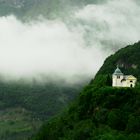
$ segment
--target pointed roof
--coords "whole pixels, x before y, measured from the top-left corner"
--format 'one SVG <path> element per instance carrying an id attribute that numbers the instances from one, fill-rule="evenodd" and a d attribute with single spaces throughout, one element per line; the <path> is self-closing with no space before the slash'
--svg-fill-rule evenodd
<path id="1" fill-rule="evenodd" d="M 123 74 L 119 68 L 118 65 L 116 69 L 113 74 L 114 75 L 123 75 Z"/>

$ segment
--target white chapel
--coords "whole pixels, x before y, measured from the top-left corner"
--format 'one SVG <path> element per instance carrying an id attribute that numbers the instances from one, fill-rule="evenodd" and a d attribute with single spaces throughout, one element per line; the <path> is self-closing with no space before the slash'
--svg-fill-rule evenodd
<path id="1" fill-rule="evenodd" d="M 118 67 L 117 68 L 113 74 L 112 77 L 112 86 L 115 87 L 135 87 L 137 80 L 137 78 L 132 75 L 124 75 Z"/>

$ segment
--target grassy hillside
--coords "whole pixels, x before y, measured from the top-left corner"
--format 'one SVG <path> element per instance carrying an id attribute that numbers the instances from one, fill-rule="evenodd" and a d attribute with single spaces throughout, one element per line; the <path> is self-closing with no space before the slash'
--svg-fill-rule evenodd
<path id="1" fill-rule="evenodd" d="M 11 106 L 10 108 L 2 109 L 0 113 L 0 139 L 3 140 L 27 140 L 29 136 L 31 136 L 33 133 L 37 132 L 38 128 L 41 126 L 42 122 L 41 120 L 37 119 L 32 117 L 32 112 L 25 109 L 26 108 L 18 107 L 13 107 Z"/>
<path id="2" fill-rule="evenodd" d="M 57 114 L 69 104 L 78 94 L 82 86 L 83 85 L 63 85 L 63 86 L 56 82 L 52 83 L 45 83 L 43 84 L 35 83 L 17 82 L 2 82 L 1 80 L 0 85 L 0 139 L 3 140 L 27 140 L 27 136 L 28 137 L 37 131 L 40 126 L 44 120 L 50 119 L 53 116 Z"/>
<path id="3" fill-rule="evenodd" d="M 139 78 L 140 77 L 139 72 L 140 61 L 139 57 L 140 43 L 135 43 L 137 44 L 132 45 L 120 50 L 115 54 L 111 56 L 107 59 L 102 67 L 97 74 L 95 79 L 91 81 L 91 82 L 81 93 L 76 101 L 66 110 L 59 116 L 47 122 L 42 127 L 36 136 L 32 137 L 31 140 L 139 140 L 140 138 L 140 87 L 138 84 L 136 88 L 114 88 L 110 86 L 111 82 L 110 76 L 116 67 L 116 63 L 117 64 L 122 67 L 125 73 L 133 74 Z"/>

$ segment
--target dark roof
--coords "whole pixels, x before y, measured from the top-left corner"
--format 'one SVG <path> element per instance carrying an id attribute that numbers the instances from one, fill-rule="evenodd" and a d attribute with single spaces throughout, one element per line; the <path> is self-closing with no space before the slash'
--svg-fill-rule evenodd
<path id="1" fill-rule="evenodd" d="M 123 74 L 119 68 L 117 66 L 117 68 L 113 74 L 114 75 L 123 75 Z"/>

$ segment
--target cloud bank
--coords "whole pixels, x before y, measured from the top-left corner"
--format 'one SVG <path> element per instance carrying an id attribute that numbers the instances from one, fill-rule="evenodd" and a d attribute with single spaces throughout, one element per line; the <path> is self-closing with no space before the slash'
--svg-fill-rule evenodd
<path id="1" fill-rule="evenodd" d="M 135 1 L 127 0 L 111 0 L 101 5 L 96 5 L 94 4 L 85 6 L 83 9 L 79 9 L 70 17 L 67 18 L 70 19 L 66 21 L 58 20 L 50 20 L 44 19 L 40 21 L 33 21 L 29 23 L 23 23 L 17 19 L 13 16 L 3 17 L 0 18 L 0 74 L 6 76 L 14 78 L 28 78 L 45 76 L 50 77 L 58 77 L 63 79 L 72 80 L 79 79 L 80 81 L 82 76 L 87 78 L 92 77 L 97 71 L 102 64 L 105 58 L 119 48 L 132 43 L 137 42 L 140 38 L 140 6 Z"/>
<path id="2" fill-rule="evenodd" d="M 76 13 L 76 17 L 83 23 L 83 27 L 86 32 L 85 32 L 88 37 L 88 40 L 92 46 L 94 42 L 98 42 L 100 43 L 102 48 L 108 49 L 112 49 L 116 50 L 119 48 L 123 47 L 128 44 L 131 44 L 140 40 L 140 26 L 139 28 L 140 22 L 140 5 L 137 0 L 122 0 L 124 1 L 118 0 L 108 0 L 105 4 L 99 5 L 88 5 L 83 8 L 83 9 Z"/>

